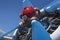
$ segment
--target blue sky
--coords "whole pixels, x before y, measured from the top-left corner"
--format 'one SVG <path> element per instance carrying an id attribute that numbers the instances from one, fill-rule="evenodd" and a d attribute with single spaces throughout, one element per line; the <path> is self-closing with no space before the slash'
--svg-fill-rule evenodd
<path id="1" fill-rule="evenodd" d="M 0 29 L 1 29 L 6 32 L 7 32 L 17 26 L 20 21 L 19 15 L 20 13 L 20 9 L 22 8 L 20 3 L 22 2 L 19 0 L 0 0 Z"/>
<path id="2" fill-rule="evenodd" d="M 20 20 L 19 15 L 21 13 L 23 6 L 22 0 L 0 0 L 0 29 L 1 29 L 6 32 L 10 31 L 12 29 L 18 25 L 19 25 Z M 37 7 L 41 9 L 42 8 L 46 6 L 53 1 L 51 0 L 32 0 L 34 1 L 31 0 L 29 1 L 34 5 L 32 6 Z"/>

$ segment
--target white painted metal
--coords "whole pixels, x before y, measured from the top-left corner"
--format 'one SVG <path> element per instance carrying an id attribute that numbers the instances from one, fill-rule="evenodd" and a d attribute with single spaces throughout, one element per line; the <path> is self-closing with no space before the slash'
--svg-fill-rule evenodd
<path id="1" fill-rule="evenodd" d="M 50 35 L 50 36 L 52 39 L 53 40 L 60 40 L 60 25 L 55 31 L 55 32 Z"/>

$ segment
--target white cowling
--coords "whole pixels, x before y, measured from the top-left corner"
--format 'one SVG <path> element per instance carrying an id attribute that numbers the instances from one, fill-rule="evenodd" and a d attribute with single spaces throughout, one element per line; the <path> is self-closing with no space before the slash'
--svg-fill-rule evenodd
<path id="1" fill-rule="evenodd" d="M 53 39 L 51 40 L 60 40 L 60 26 L 54 31 L 56 32 L 54 32 L 49 36 Z"/>

